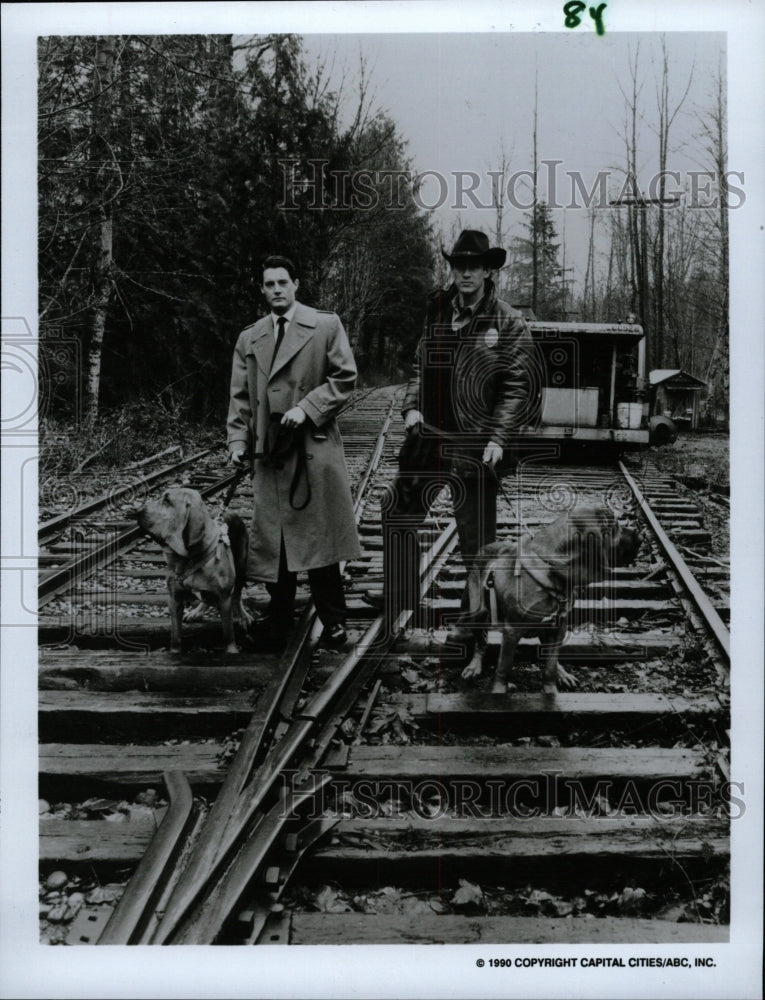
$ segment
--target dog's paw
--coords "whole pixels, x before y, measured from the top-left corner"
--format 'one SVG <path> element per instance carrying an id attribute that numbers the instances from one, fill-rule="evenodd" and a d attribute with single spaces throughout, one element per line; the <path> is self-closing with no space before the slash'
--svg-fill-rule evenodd
<path id="1" fill-rule="evenodd" d="M 179 645 L 171 645 L 170 649 L 170 653 L 174 655 L 180 655 L 182 652 L 182 647 Z"/>
<path id="2" fill-rule="evenodd" d="M 469 680 L 476 679 L 482 675 L 482 664 L 480 659 L 474 658 L 462 671 L 461 676 L 463 680 Z"/>
<path id="3" fill-rule="evenodd" d="M 239 648 L 236 643 L 228 643 L 225 648 L 225 652 L 228 654 L 239 654 Z"/>
<path id="4" fill-rule="evenodd" d="M 516 690 L 517 686 L 511 682 L 507 682 L 495 679 L 491 689 L 491 694 L 496 695 L 504 695 Z"/>
<path id="5" fill-rule="evenodd" d="M 578 686 L 578 682 L 575 675 L 564 669 L 559 662 L 557 665 L 557 689 L 570 689 Z"/>

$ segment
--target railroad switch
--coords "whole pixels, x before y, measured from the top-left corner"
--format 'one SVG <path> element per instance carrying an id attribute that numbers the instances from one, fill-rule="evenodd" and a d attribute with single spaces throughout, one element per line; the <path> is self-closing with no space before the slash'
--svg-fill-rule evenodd
<path id="1" fill-rule="evenodd" d="M 82 906 L 70 926 L 66 941 L 67 945 L 95 945 L 113 913 L 113 907 L 101 905 L 97 906 Z"/>
<path id="2" fill-rule="evenodd" d="M 282 880 L 281 869 L 277 866 L 272 866 L 267 868 L 264 877 L 265 884 L 277 888 Z"/>
<path id="3" fill-rule="evenodd" d="M 290 922 L 290 916 L 281 904 L 275 904 L 260 934 L 254 944 L 280 944 L 285 945 L 289 944 Z"/>

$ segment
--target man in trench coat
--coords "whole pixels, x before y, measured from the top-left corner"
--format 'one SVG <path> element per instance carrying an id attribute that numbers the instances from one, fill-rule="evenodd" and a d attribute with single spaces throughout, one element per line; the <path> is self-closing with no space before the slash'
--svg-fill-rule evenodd
<path id="1" fill-rule="evenodd" d="M 241 332 L 234 351 L 227 427 L 229 452 L 236 466 L 254 462 L 253 488 L 254 500 L 248 563 L 248 578 L 264 581 L 272 601 L 259 627 L 275 634 L 284 634 L 292 625 L 297 573 L 306 570 L 316 611 L 324 627 L 323 642 L 336 647 L 345 643 L 346 605 L 338 562 L 358 558 L 360 550 L 342 442 L 335 417 L 349 399 L 356 382 L 357 371 L 347 336 L 338 315 L 304 306 L 295 299 L 299 283 L 294 264 L 288 258 L 274 255 L 264 260 L 262 291 L 272 312 Z M 267 453 L 268 430 L 275 426 L 303 440 L 304 460 L 297 445 L 283 461 L 270 460 Z"/>

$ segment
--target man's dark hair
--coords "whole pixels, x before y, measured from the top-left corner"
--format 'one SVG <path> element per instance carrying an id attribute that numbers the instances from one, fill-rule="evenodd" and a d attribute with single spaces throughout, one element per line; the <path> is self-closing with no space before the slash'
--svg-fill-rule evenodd
<path id="1" fill-rule="evenodd" d="M 291 259 L 285 256 L 279 255 L 269 255 L 262 261 L 262 271 L 271 268 L 284 268 L 288 272 L 290 279 L 294 281 L 297 275 L 297 270 L 295 265 Z"/>

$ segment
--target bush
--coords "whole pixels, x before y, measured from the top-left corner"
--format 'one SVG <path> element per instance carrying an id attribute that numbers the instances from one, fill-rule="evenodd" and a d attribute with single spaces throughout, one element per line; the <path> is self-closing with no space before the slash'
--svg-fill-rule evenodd
<path id="1" fill-rule="evenodd" d="M 40 481 L 74 475 L 85 470 L 92 471 L 119 468 L 152 455 L 172 445 L 179 444 L 185 453 L 190 446 L 211 446 L 221 441 L 224 435 L 224 427 L 207 427 L 191 421 L 181 406 L 170 402 L 143 400 L 105 411 L 95 421 L 79 423 L 52 418 L 40 420 Z"/>

